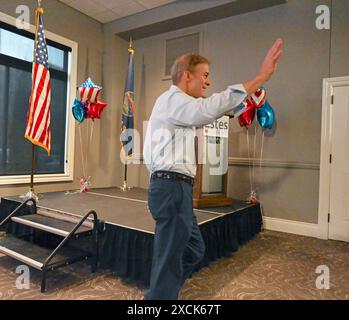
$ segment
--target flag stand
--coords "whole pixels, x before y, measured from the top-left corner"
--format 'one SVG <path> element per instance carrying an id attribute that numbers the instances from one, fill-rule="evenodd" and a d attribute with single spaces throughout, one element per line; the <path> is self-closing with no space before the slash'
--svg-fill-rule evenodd
<path id="1" fill-rule="evenodd" d="M 132 187 L 128 186 L 127 183 L 127 163 L 125 163 L 124 170 L 124 179 L 123 186 L 119 187 L 120 190 L 124 191 L 128 191 L 132 189 Z"/>
<path id="2" fill-rule="evenodd" d="M 26 200 L 30 198 L 34 198 L 37 202 L 39 199 L 38 195 L 34 192 L 34 175 L 35 157 L 35 146 L 32 142 L 32 152 L 31 165 L 30 184 L 30 190 L 24 195 L 20 196 L 20 198 Z"/>

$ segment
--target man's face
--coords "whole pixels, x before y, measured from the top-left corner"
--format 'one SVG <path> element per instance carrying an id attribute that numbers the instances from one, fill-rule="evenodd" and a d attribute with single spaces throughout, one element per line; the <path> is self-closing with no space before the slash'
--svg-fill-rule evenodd
<path id="1" fill-rule="evenodd" d="M 189 72 L 188 77 L 188 90 L 187 94 L 196 98 L 203 97 L 207 96 L 206 95 L 206 89 L 211 83 L 210 79 L 209 78 L 209 65 L 205 63 L 202 63 L 197 65 L 192 73 Z"/>

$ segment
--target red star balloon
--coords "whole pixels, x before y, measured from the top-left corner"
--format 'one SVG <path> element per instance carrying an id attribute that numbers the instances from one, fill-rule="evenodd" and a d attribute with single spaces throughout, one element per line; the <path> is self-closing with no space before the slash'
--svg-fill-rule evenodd
<path id="1" fill-rule="evenodd" d="M 94 121 L 97 117 L 99 120 L 104 109 L 107 105 L 106 103 L 99 101 L 97 101 L 97 102 L 89 104 L 87 111 L 87 118 L 91 118 Z"/>

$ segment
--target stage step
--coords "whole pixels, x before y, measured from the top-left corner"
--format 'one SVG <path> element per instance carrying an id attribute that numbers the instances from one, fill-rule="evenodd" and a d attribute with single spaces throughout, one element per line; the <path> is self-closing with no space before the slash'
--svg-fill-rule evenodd
<path id="1" fill-rule="evenodd" d="M 31 198 L 23 202 L 2 221 L 0 223 L 0 227 L 12 221 L 12 222 L 28 226 L 32 228 L 31 233 L 27 235 L 31 239 L 35 239 L 35 230 L 39 230 L 64 237 L 54 250 L 50 248 L 42 247 L 29 241 L 25 241 L 23 236 L 17 237 L 7 234 L 0 238 L 0 252 L 32 267 L 41 271 L 42 275 L 41 291 L 44 292 L 46 287 L 46 278 L 47 272 L 66 265 L 92 257 L 91 262 L 91 271 L 96 272 L 98 265 L 98 246 L 99 248 L 98 235 L 99 229 L 101 225 L 96 212 L 92 209 L 82 217 L 77 217 L 61 212 L 37 207 L 35 199 Z M 90 239 L 90 252 L 72 247 L 71 243 L 82 235 L 87 235 Z M 29 214 L 29 210 L 28 205 L 31 201 L 32 207 Z M 92 215 L 93 219 L 90 219 Z"/>
<path id="2" fill-rule="evenodd" d="M 47 258 L 49 257 L 53 250 L 48 249 L 12 236 L 8 235 L 5 237 L 0 238 L 0 252 L 7 255 L 28 265 L 41 271 Z M 59 251 L 52 259 L 46 267 L 48 269 L 52 270 L 59 267 L 64 265 L 68 265 L 74 262 L 84 260 L 91 256 L 92 254 L 79 249 L 74 248 L 66 246 L 59 250 Z"/>
<path id="3" fill-rule="evenodd" d="M 56 219 L 74 223 L 75 224 L 79 222 L 81 218 L 81 216 L 71 215 L 73 214 L 68 213 L 64 213 L 57 210 L 45 208 L 38 206 L 37 207 L 37 214 L 38 214 Z M 94 219 L 90 217 L 86 217 L 88 218 L 83 222 L 83 225 L 93 229 L 94 223 Z"/>
<path id="4" fill-rule="evenodd" d="M 33 215 L 28 215 L 17 217 L 13 217 L 10 219 L 14 222 L 31 227 L 52 233 L 61 236 L 65 237 L 69 235 L 69 234 L 73 229 L 76 225 L 76 221 L 75 223 L 58 219 L 44 215 L 38 214 L 31 214 Z M 82 225 L 74 234 L 80 234 L 90 232 L 92 232 L 92 228 Z"/>

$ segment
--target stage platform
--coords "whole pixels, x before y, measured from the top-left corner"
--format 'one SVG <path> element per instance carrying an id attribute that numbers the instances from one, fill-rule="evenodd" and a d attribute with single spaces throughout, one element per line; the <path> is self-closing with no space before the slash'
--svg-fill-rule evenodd
<path id="1" fill-rule="evenodd" d="M 147 286 L 149 282 L 153 247 L 153 241 L 155 225 L 150 213 L 147 209 L 147 189 L 134 188 L 125 193 L 117 188 L 103 188 L 99 189 L 91 189 L 88 193 L 60 192 L 42 193 L 37 207 L 81 217 L 91 210 L 96 210 L 99 219 L 105 221 L 105 231 L 100 236 L 100 267 L 110 269 L 126 280 Z M 229 255 L 260 232 L 262 225 L 262 218 L 259 204 L 253 205 L 241 200 L 234 200 L 233 205 L 229 206 L 194 210 L 206 245 L 206 254 L 198 269 L 219 258 Z M 18 197 L 2 197 L 0 207 L 0 222 L 9 215 L 23 200 Z M 18 233 L 23 232 L 13 224 L 7 228 L 7 232 Z M 40 239 L 47 243 L 55 239 Z"/>

